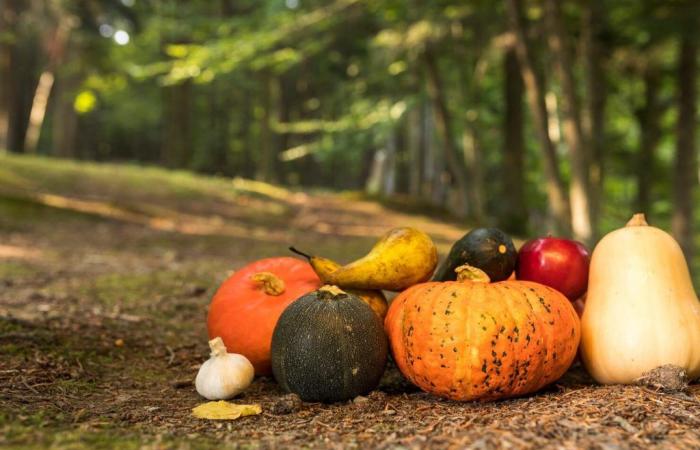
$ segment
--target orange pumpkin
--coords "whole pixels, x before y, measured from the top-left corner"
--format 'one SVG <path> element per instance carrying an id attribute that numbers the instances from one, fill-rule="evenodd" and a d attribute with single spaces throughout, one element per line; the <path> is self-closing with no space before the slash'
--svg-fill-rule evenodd
<path id="1" fill-rule="evenodd" d="M 574 360 L 580 338 L 580 323 L 576 312 L 567 298 L 553 289 L 533 282 L 509 280 L 490 284 L 487 275 L 478 269 L 462 265 L 457 281 L 431 282 L 416 285 L 403 292 L 392 302 L 385 320 L 385 329 L 389 337 L 393 357 L 404 376 L 426 392 L 456 400 L 489 400 L 518 396 L 536 391 L 561 377 Z"/>
<path id="2" fill-rule="evenodd" d="M 321 286 L 321 281 L 307 262 L 292 257 L 277 257 L 256 261 L 244 267 L 225 280 L 214 296 L 209 308 L 207 323 L 209 338 L 221 337 L 228 351 L 244 355 L 254 365 L 256 375 L 271 375 L 270 349 L 272 334 L 279 317 L 288 305 L 303 295 L 315 290 Z"/>

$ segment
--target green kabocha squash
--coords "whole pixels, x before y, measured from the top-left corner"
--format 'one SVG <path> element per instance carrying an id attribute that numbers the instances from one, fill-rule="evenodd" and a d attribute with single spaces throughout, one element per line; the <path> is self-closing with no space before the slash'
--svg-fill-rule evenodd
<path id="1" fill-rule="evenodd" d="M 496 228 L 474 228 L 453 245 L 447 257 L 438 268 L 434 277 L 434 281 L 456 281 L 456 274 L 455 269 L 466 264 L 484 271 L 493 282 L 501 281 L 508 279 L 514 270 L 517 258 L 517 252 L 510 236 Z"/>
<path id="2" fill-rule="evenodd" d="M 273 375 L 282 388 L 289 392 L 296 393 L 304 401 L 329 403 L 347 400 L 366 393 L 376 388 L 385 369 L 388 347 L 388 343 L 381 320 L 366 303 L 354 295 L 346 293 L 335 286 L 324 286 L 318 290 L 305 295 L 288 306 L 279 318 L 273 334 L 271 352 Z"/>

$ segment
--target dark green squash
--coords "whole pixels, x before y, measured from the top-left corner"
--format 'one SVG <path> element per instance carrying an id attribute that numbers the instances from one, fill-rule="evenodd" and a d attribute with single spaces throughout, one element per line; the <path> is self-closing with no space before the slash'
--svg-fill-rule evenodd
<path id="1" fill-rule="evenodd" d="M 501 281 L 509 278 L 515 267 L 517 256 L 517 252 L 510 236 L 496 228 L 474 228 L 453 245 L 447 257 L 442 263 L 436 272 L 433 280 L 440 281 L 451 281 L 456 280 L 455 268 L 467 264 L 480 269 L 486 273 L 493 282 Z"/>
<path id="2" fill-rule="evenodd" d="M 347 400 L 366 393 L 376 388 L 385 369 L 388 347 L 388 342 L 381 321 L 368 305 L 354 295 L 348 294 L 333 286 L 326 286 L 303 296 L 288 306 L 279 318 L 273 334 L 271 348 L 272 370 L 275 378 L 282 388 L 289 392 L 296 393 L 304 401 L 329 403 Z"/>

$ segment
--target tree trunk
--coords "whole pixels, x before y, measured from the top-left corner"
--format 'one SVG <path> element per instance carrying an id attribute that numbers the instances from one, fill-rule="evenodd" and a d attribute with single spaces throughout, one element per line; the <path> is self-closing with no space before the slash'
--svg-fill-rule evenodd
<path id="1" fill-rule="evenodd" d="M 36 87 L 32 103 L 24 145 L 24 151 L 28 153 L 35 153 L 44 121 L 55 78 L 56 71 L 62 64 L 72 29 L 76 24 L 75 19 L 67 14 L 59 18 L 58 24 L 52 32 L 47 36 L 45 44 L 48 62 L 45 68 L 42 72 Z"/>
<path id="2" fill-rule="evenodd" d="M 484 205 L 483 199 L 486 197 L 484 191 L 484 177 L 482 151 L 479 145 L 477 126 L 472 125 L 462 133 L 462 146 L 465 160 L 468 171 L 468 185 L 469 183 L 468 195 L 469 215 L 476 225 L 483 224 L 485 220 Z"/>
<path id="3" fill-rule="evenodd" d="M 292 121 L 292 109 L 296 98 L 293 92 L 292 80 L 281 74 L 277 79 L 278 88 L 278 106 L 277 111 L 278 115 L 277 120 L 280 123 L 288 123 Z M 289 182 L 287 166 L 280 161 L 279 154 L 287 150 L 292 147 L 292 135 L 289 133 L 282 133 L 277 135 L 277 145 L 276 166 L 278 174 L 278 180 L 286 183 Z"/>
<path id="4" fill-rule="evenodd" d="M 260 130 L 260 152 L 256 174 L 256 179 L 270 183 L 277 182 L 277 151 L 275 143 L 275 139 L 272 129 L 272 121 L 275 116 L 275 110 L 279 96 L 279 86 L 275 78 L 271 75 L 265 75 L 263 82 L 263 94 L 262 101 L 263 115 L 261 119 Z"/>
<path id="5" fill-rule="evenodd" d="M 14 82 L 11 75 L 12 71 L 11 66 L 11 46 L 0 43 L 0 130 L 0 151 L 5 151 L 8 147 L 9 122 L 10 112 L 10 106 L 12 103 L 12 86 Z"/>
<path id="6" fill-rule="evenodd" d="M 229 156 L 231 148 L 231 104 L 237 103 L 231 98 L 232 93 L 229 88 L 228 83 L 224 80 L 216 79 L 200 89 L 207 91 L 207 101 L 208 113 L 207 117 L 208 127 L 204 144 L 200 144 L 195 152 L 195 159 L 192 167 L 196 170 L 216 174 L 231 175 Z"/>
<path id="7" fill-rule="evenodd" d="M 14 44 L 8 39 L 0 39 L 0 152 L 8 148 L 8 138 L 10 110 L 12 101 L 12 94 L 14 90 L 13 68 L 12 63 L 12 56 Z M 7 30 L 5 32 L 16 33 L 15 25 L 17 16 L 16 6 L 13 0 L 9 0 L 3 7 L 4 8 L 0 13 L 0 30 Z"/>
<path id="8" fill-rule="evenodd" d="M 432 205 L 441 206 L 445 206 L 446 192 L 446 181 L 444 176 L 445 168 L 445 152 L 439 150 L 435 144 L 434 133 L 435 129 L 433 108 L 429 102 L 425 102 L 422 108 L 421 115 L 421 144 L 424 150 L 424 166 L 423 189 L 424 196 Z"/>
<path id="9" fill-rule="evenodd" d="M 586 101 L 585 108 L 586 114 L 583 120 L 584 135 L 589 149 L 589 195 L 593 238 L 597 239 L 599 231 L 598 227 L 600 216 L 605 167 L 604 155 L 605 135 L 605 109 L 607 94 L 607 85 L 603 68 L 602 46 L 600 39 L 603 20 L 603 9 L 600 0 L 586 0 L 584 12 L 583 34 L 584 70 L 586 86 Z"/>
<path id="10" fill-rule="evenodd" d="M 408 168 L 409 174 L 408 187 L 408 191 L 411 196 L 419 199 L 422 195 L 423 163 L 422 165 L 423 147 L 421 144 L 421 107 L 417 106 L 408 111 L 406 116 L 405 127 L 408 158 Z"/>
<path id="11" fill-rule="evenodd" d="M 55 80 L 55 76 L 53 70 L 45 70 L 40 75 L 33 98 L 25 140 L 24 149 L 25 153 L 35 153 L 36 151 L 48 104 L 49 98 L 51 94 Z"/>
<path id="12" fill-rule="evenodd" d="M 644 213 L 650 218 L 652 202 L 652 189 L 657 147 L 662 135 L 660 124 L 660 119 L 662 112 L 662 107 L 660 103 L 659 94 L 661 79 L 659 71 L 654 68 L 647 68 L 644 74 L 645 96 L 645 102 L 638 114 L 639 127 L 641 134 L 639 156 L 637 170 L 637 188 L 636 211 Z"/>
<path id="13" fill-rule="evenodd" d="M 503 197 L 505 201 L 499 214 L 502 218 L 502 227 L 515 234 L 524 235 L 527 230 L 527 216 L 524 173 L 525 169 L 524 165 L 525 153 L 523 102 L 523 86 L 517 56 L 514 49 L 509 49 L 506 53 L 504 59 L 504 88 L 505 110 L 503 126 L 504 143 L 503 152 Z"/>
<path id="14" fill-rule="evenodd" d="M 684 36 L 681 41 L 678 68 L 678 106 L 679 112 L 677 126 L 677 149 L 673 179 L 673 201 L 672 232 L 681 245 L 688 263 L 692 265 L 693 257 L 693 200 L 696 182 L 695 176 L 696 172 L 695 127 L 697 122 L 696 111 L 696 101 L 697 47 L 692 36 Z"/>
<path id="15" fill-rule="evenodd" d="M 380 194 L 384 183 L 384 176 L 386 171 L 387 151 L 385 148 L 380 148 L 373 153 L 372 159 L 369 172 L 365 185 L 365 191 L 371 195 L 376 195 Z"/>
<path id="16" fill-rule="evenodd" d="M 253 131 L 253 124 L 255 120 L 254 115 L 254 99 L 250 90 L 244 90 L 241 94 L 243 97 L 241 108 L 241 113 L 242 117 L 240 121 L 237 125 L 237 133 L 243 144 L 242 149 L 240 149 L 241 159 L 240 170 L 237 175 L 248 178 L 254 178 L 256 171 L 256 166 L 252 149 L 257 147 L 257 143 Z"/>
<path id="17" fill-rule="evenodd" d="M 55 85 L 54 90 L 54 100 L 52 104 L 52 134 L 51 132 L 52 143 L 51 148 L 54 155 L 66 158 L 72 158 L 76 157 L 77 143 L 78 119 L 74 106 L 75 89 L 79 86 L 80 80 L 77 74 L 68 73 L 60 78 Z"/>
<path id="18" fill-rule="evenodd" d="M 17 153 L 23 152 L 29 117 L 34 91 L 38 81 L 37 73 L 40 68 L 39 54 L 40 48 L 38 41 L 32 35 L 13 45 L 10 56 L 10 75 L 7 80 L 8 91 L 8 120 L 6 141 L 8 150 Z"/>
<path id="19" fill-rule="evenodd" d="M 562 90 L 561 106 L 563 135 L 568 147 L 571 172 L 569 192 L 572 222 L 572 230 L 575 238 L 590 244 L 593 235 L 590 215 L 589 194 L 588 153 L 583 139 L 579 109 L 572 69 L 572 60 L 566 40 L 559 0 L 545 0 L 545 14 L 548 30 L 548 41 L 555 70 L 559 78 Z"/>
<path id="20" fill-rule="evenodd" d="M 386 148 L 386 162 L 385 171 L 383 175 L 382 194 L 385 196 L 391 196 L 396 193 L 397 179 L 397 157 L 398 149 L 397 136 L 395 130 L 392 129 L 387 137 Z"/>
<path id="21" fill-rule="evenodd" d="M 488 36 L 483 23 L 476 23 L 470 24 L 465 22 L 460 25 L 462 29 L 473 27 L 474 34 L 473 47 L 468 49 L 463 33 L 460 33 L 454 43 L 454 52 L 460 63 L 456 68 L 460 78 L 459 86 L 463 107 L 460 111 L 459 120 L 464 124 L 461 142 L 463 155 L 468 175 L 467 179 L 468 191 L 467 196 L 468 216 L 476 224 L 485 223 L 485 206 L 483 157 L 481 143 L 481 132 L 483 126 L 479 112 L 482 107 L 481 95 L 488 52 L 486 40 Z"/>
<path id="22" fill-rule="evenodd" d="M 515 37 L 515 49 L 521 69 L 528 101 L 544 159 L 544 169 L 549 203 L 557 231 L 561 233 L 568 233 L 571 228 L 569 201 L 565 193 L 565 187 L 559 171 L 559 163 L 557 154 L 549 135 L 547 110 L 545 104 L 543 84 L 535 71 L 531 53 L 526 38 L 526 24 L 521 12 L 521 0 L 507 0 L 507 10 L 511 29 Z"/>
<path id="23" fill-rule="evenodd" d="M 32 89 L 36 79 L 34 73 L 38 52 L 36 40 L 19 30 L 17 26 L 19 17 L 28 6 L 21 0 L 5 0 L 0 7 L 0 34 L 5 32 L 14 34 L 14 39 L 0 38 L 0 149 L 5 149 L 15 152 L 19 152 L 23 150 L 28 114 L 28 106 L 25 98 L 32 94 L 27 94 L 27 89 Z"/>
<path id="24" fill-rule="evenodd" d="M 397 138 L 396 134 L 393 130 L 388 136 L 384 147 L 379 149 L 374 153 L 368 177 L 365 186 L 366 192 L 372 195 L 392 196 L 396 191 L 397 165 Z"/>
<path id="25" fill-rule="evenodd" d="M 164 165 L 171 168 L 180 168 L 187 167 L 191 161 L 192 151 L 192 120 L 191 113 L 193 105 L 192 92 L 192 81 L 188 79 L 178 84 L 163 88 L 164 109 L 163 113 L 164 121 L 164 132 L 161 153 L 161 160 Z"/>
<path id="26" fill-rule="evenodd" d="M 457 188 L 457 205 L 455 213 L 459 217 L 465 217 L 468 210 L 468 174 L 464 158 L 454 142 L 454 135 L 452 130 L 451 115 L 447 105 L 442 81 L 436 61 L 431 49 L 426 49 L 423 55 L 427 72 L 428 92 L 434 108 L 436 128 L 445 148 L 445 157 L 452 180 Z"/>

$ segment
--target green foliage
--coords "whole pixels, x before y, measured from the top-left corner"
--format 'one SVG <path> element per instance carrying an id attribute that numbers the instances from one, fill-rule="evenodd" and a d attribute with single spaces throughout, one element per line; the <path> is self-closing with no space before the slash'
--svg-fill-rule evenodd
<path id="1" fill-rule="evenodd" d="M 57 89 L 68 77 L 80 81 L 65 95 L 78 117 L 73 157 L 103 160 L 126 160 L 297 185 L 363 190 L 378 154 L 394 145 L 394 186 L 380 188 L 387 193 L 411 193 L 421 201 L 452 209 L 456 195 L 455 175 L 446 164 L 434 102 L 428 94 L 425 55 L 429 50 L 434 56 L 449 117 L 450 139 L 461 153 L 473 141 L 480 151 L 480 161 L 468 170 L 481 173 L 486 221 L 499 224 L 504 214 L 503 187 L 505 100 L 503 58 L 512 41 L 504 4 L 484 0 L 419 2 L 351 0 L 251 1 L 218 0 L 127 2 L 106 0 L 89 7 L 80 2 L 57 1 L 22 11 L 21 25 L 1 34 L 1 42 L 31 37 L 37 46 L 41 26 L 76 18 L 63 65 L 57 70 Z M 651 69 L 660 73 L 661 135 L 653 166 L 651 216 L 668 225 L 672 207 L 670 201 L 676 125 L 676 68 L 679 36 L 693 36 L 700 6 L 692 0 L 594 1 L 602 13 L 595 35 L 602 50 L 597 60 L 604 74 L 601 89 L 606 92 L 602 140 L 605 153 L 600 234 L 618 225 L 632 210 L 637 195 L 638 155 L 643 133 L 639 113 L 644 106 L 644 74 Z M 524 129 L 524 199 L 530 231 L 546 232 L 550 227 L 541 145 L 526 106 Z M 522 0 L 535 68 L 543 76 L 553 119 L 561 119 L 562 89 L 552 71 L 542 1 Z M 587 3 L 563 2 L 563 20 L 574 64 L 572 70 L 583 113 L 589 96 L 583 40 Z M 571 174 L 565 142 L 557 142 L 565 185 Z M 420 128 L 421 160 L 410 153 L 411 130 Z M 61 132 L 44 132 L 42 152 L 50 154 Z M 126 46 L 116 44 L 113 33 L 126 30 L 131 38 Z M 417 165 L 420 178 L 417 191 L 409 173 Z M 48 109 L 49 124 L 58 118 L 58 105 Z M 15 173 L 0 173 L 0 177 L 16 177 Z"/>

